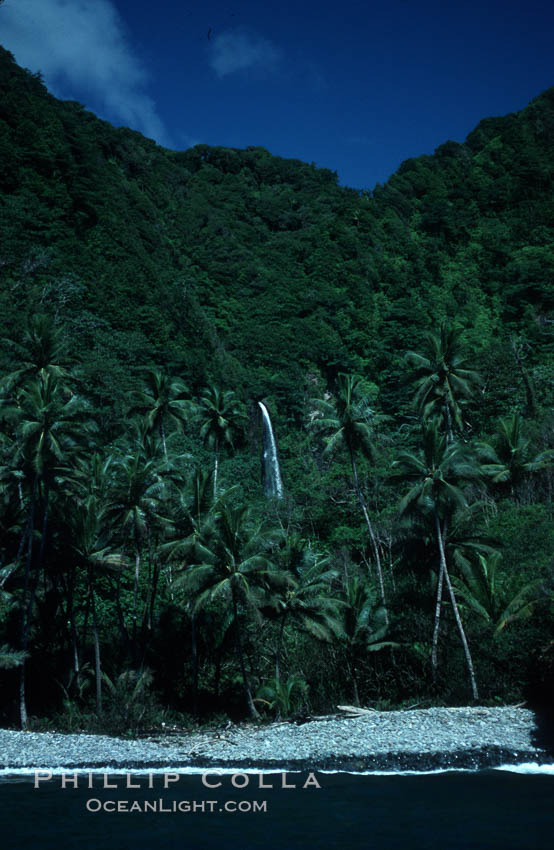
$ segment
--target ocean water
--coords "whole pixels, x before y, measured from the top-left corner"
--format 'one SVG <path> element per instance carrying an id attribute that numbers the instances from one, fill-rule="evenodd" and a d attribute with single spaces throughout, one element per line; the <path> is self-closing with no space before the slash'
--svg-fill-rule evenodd
<path id="1" fill-rule="evenodd" d="M 554 845 L 554 768 L 527 767 L 478 771 L 447 771 L 430 774 L 266 773 L 190 773 L 134 772 L 127 774 L 72 772 L 50 776 L 46 773 L 0 777 L 0 842 L 4 850 L 65 848 L 108 848 L 112 850 L 249 850 L 253 848 L 288 850 L 338 848 L 363 848 L 367 850 L 472 850 L 540 850 Z"/>

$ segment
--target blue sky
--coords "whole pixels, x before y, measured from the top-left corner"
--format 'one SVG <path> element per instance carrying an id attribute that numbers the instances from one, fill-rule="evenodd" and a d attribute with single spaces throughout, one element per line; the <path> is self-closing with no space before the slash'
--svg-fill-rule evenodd
<path id="1" fill-rule="evenodd" d="M 0 43 L 12 52 L 21 65 L 42 73 L 50 91 L 58 97 L 76 100 L 113 124 L 130 126 L 172 148 L 183 149 L 197 143 L 238 147 L 262 145 L 277 155 L 296 158 L 338 171 L 340 183 L 360 189 L 385 181 L 405 158 L 431 152 L 448 138 L 462 141 L 482 117 L 517 111 L 554 82 L 554 3 L 544 0 L 468 0 L 464 3 L 432 0 L 397 0 L 335 3 L 298 0 L 294 3 L 259 0 L 187 2 L 182 0 L 6 0 L 0 7 Z"/>

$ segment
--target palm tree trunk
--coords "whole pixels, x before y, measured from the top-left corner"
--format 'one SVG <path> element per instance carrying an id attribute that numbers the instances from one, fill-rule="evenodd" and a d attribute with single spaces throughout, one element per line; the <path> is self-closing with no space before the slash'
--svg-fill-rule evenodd
<path id="1" fill-rule="evenodd" d="M 197 643 L 196 614 L 193 606 L 191 613 L 191 644 L 192 666 L 193 679 L 192 698 L 193 703 L 192 708 L 193 715 L 197 717 L 198 711 L 198 650 Z"/>
<path id="2" fill-rule="evenodd" d="M 70 572 L 67 585 L 67 614 L 69 622 L 72 647 L 74 673 L 78 675 L 80 670 L 77 628 L 76 630 L 74 611 L 74 596 L 75 574 L 74 567 Z"/>
<path id="3" fill-rule="evenodd" d="M 525 366 L 521 355 L 518 350 L 515 338 L 512 338 L 511 345 L 516 363 L 520 371 L 524 383 L 526 398 L 526 413 L 531 417 L 536 416 L 537 408 L 536 393 L 531 376 Z"/>
<path id="4" fill-rule="evenodd" d="M 435 681 L 438 664 L 438 643 L 440 627 L 440 620 L 442 600 L 444 576 L 443 560 L 441 557 L 437 590 L 434 624 L 432 646 L 432 656 L 431 654 L 433 681 Z M 442 539 L 446 539 L 446 521 L 445 526 L 442 531 Z"/>
<path id="5" fill-rule="evenodd" d="M 38 476 L 35 476 L 32 491 L 28 522 L 28 537 L 23 596 L 21 608 L 21 648 L 23 652 L 27 651 L 28 643 L 30 612 L 29 607 L 32 609 L 32 604 L 29 606 L 27 600 L 29 589 L 30 573 L 32 557 L 33 540 L 35 509 L 35 504 L 38 485 Z M 19 690 L 20 716 L 21 729 L 25 730 L 28 728 L 28 717 L 26 704 L 25 681 L 25 659 L 24 657 L 20 667 Z M 33 595 L 31 591 L 31 600 Z"/>
<path id="6" fill-rule="evenodd" d="M 129 645 L 129 636 L 125 622 L 121 601 L 121 576 L 122 568 L 121 566 L 117 573 L 116 588 L 116 608 L 119 626 L 121 637 L 126 648 L 128 651 Z"/>
<path id="7" fill-rule="evenodd" d="M 89 593 L 91 601 L 93 628 L 93 641 L 94 647 L 95 669 L 96 703 L 96 710 L 98 715 L 102 715 L 102 678 L 100 648 L 97 615 L 92 577 L 89 569 Z"/>
<path id="8" fill-rule="evenodd" d="M 45 483 L 44 506 L 41 540 L 39 551 L 39 557 L 37 570 L 39 574 L 43 566 L 44 557 L 46 545 L 47 530 L 49 515 L 49 491 L 50 489 L 47 483 Z M 44 575 L 43 579 L 45 593 L 46 591 L 46 576 Z"/>
<path id="9" fill-rule="evenodd" d="M 90 606 L 91 602 L 90 598 L 90 594 L 87 594 L 85 609 L 83 620 L 83 624 L 81 632 L 81 639 L 80 641 L 81 645 L 86 645 L 87 636 L 88 628 L 88 622 L 90 611 Z"/>
<path id="10" fill-rule="evenodd" d="M 366 522 L 375 559 L 380 589 L 381 599 L 384 610 L 385 620 L 386 625 L 389 625 L 389 621 L 381 562 L 377 542 L 369 516 L 366 503 L 359 482 L 357 468 L 352 448 L 350 446 L 350 455 L 355 487 L 359 502 Z"/>
<path id="11" fill-rule="evenodd" d="M 394 592 L 396 591 L 396 583 L 394 573 L 394 566 L 392 554 L 392 533 L 386 535 L 386 546 L 387 554 L 385 555 L 383 546 L 383 558 L 387 560 L 389 570 L 391 585 Z"/>
<path id="12" fill-rule="evenodd" d="M 440 617 L 443 591 L 444 571 L 441 559 L 437 588 L 436 604 L 435 611 L 431 658 L 433 681 L 435 681 L 437 672 L 438 662 L 438 643 L 440 628 Z"/>
<path id="13" fill-rule="evenodd" d="M 435 514 L 435 523 L 441 563 L 441 571 L 443 572 L 450 598 L 456 622 L 460 636 L 464 652 L 469 673 L 473 696 L 474 700 L 478 700 L 479 698 L 472 660 L 467 640 L 459 612 L 453 589 L 451 583 L 446 563 L 443 539 L 439 519 L 437 514 Z"/>
<path id="14" fill-rule="evenodd" d="M 447 424 L 447 441 L 448 445 L 452 445 L 454 441 L 454 436 L 452 424 L 452 418 L 450 408 L 447 400 L 445 405 Z"/>
<path id="15" fill-rule="evenodd" d="M 280 662 L 284 632 L 285 623 L 286 619 L 286 614 L 282 619 L 279 632 L 276 650 L 275 659 L 275 679 L 278 687 L 280 680 Z"/>
<path id="16" fill-rule="evenodd" d="M 354 662 L 347 658 L 347 666 L 350 679 L 352 683 L 353 693 L 353 705 L 359 708 L 360 704 L 359 692 L 357 678 L 355 672 L 355 666 Z"/>
<path id="17" fill-rule="evenodd" d="M 132 638 L 133 644 L 133 663 L 137 662 L 138 655 L 137 640 L 137 620 L 138 598 L 138 591 L 141 559 L 139 542 L 138 539 L 135 543 L 135 570 L 133 596 L 133 634 Z"/>
<path id="18" fill-rule="evenodd" d="M 143 654 L 146 647 L 144 638 L 146 632 L 151 632 L 152 628 L 155 599 L 157 590 L 160 566 L 157 557 L 154 555 L 150 530 L 148 528 L 148 584 L 146 598 L 143 610 L 141 629 L 141 633 L 143 640 Z"/>
<path id="19" fill-rule="evenodd" d="M 22 730 L 28 730 L 28 717 L 26 705 L 25 680 L 25 659 L 23 659 L 20 669 L 19 696 L 20 708 L 20 724 Z"/>
<path id="20" fill-rule="evenodd" d="M 150 601 L 149 606 L 147 628 L 151 632 L 154 615 L 155 601 L 157 593 L 160 569 L 160 565 L 157 556 L 154 563 Z"/>
<path id="21" fill-rule="evenodd" d="M 27 543 L 29 534 L 32 534 L 31 524 L 34 517 L 34 511 L 30 508 L 25 528 L 21 539 L 19 545 L 17 553 L 15 560 L 16 566 L 23 554 L 25 548 L 25 544 Z"/>
<path id="22" fill-rule="evenodd" d="M 232 589 L 232 594 L 234 618 L 235 638 L 236 646 L 244 689 L 250 716 L 255 719 L 259 719 L 259 715 L 253 701 L 244 661 L 244 656 L 240 634 L 240 630 L 238 616 L 238 606 L 235 589 L 233 584 Z"/>
<path id="23" fill-rule="evenodd" d="M 214 468 L 213 489 L 214 501 L 217 497 L 217 480 L 218 476 L 219 456 L 219 451 L 218 442 L 216 438 L 214 449 L 215 458 L 214 461 Z"/>
<path id="24" fill-rule="evenodd" d="M 166 463 L 168 462 L 168 456 L 166 440 L 165 428 L 163 422 L 163 418 L 160 422 L 160 432 L 162 440 L 164 455 Z"/>

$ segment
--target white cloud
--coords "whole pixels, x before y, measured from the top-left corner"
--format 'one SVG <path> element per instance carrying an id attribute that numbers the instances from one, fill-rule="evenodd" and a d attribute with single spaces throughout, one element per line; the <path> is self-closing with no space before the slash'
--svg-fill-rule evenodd
<path id="1" fill-rule="evenodd" d="M 210 62 L 211 67 L 220 78 L 244 70 L 254 68 L 265 71 L 274 71 L 281 58 L 281 51 L 267 40 L 260 36 L 241 29 L 223 31 L 214 38 L 211 49 Z"/>
<path id="2" fill-rule="evenodd" d="M 32 70 L 41 72 L 48 87 L 57 96 L 81 100 L 114 122 L 127 125 L 162 143 L 169 144 L 167 133 L 157 112 L 155 103 L 145 90 L 148 82 L 148 73 L 134 53 L 127 39 L 123 22 L 111 0 L 7 0 L 0 8 L 1 39 L 3 46 L 12 52 L 19 64 Z"/>

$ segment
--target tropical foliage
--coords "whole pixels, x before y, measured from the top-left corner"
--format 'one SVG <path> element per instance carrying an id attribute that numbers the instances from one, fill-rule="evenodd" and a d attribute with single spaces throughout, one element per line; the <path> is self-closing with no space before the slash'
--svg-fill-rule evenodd
<path id="1" fill-rule="evenodd" d="M 254 148 L 237 150 L 199 145 L 183 152 L 166 151 L 136 133 L 101 122 L 77 104 L 50 97 L 39 77 L 19 68 L 9 54 L 0 50 L 0 655 L 0 721 L 28 725 L 56 714 L 69 726 L 135 731 L 163 716 L 321 713 L 345 702 L 386 706 L 429 702 L 520 701 L 547 687 L 551 671 L 553 531 L 552 514 L 554 430 L 554 209 L 552 200 L 554 88 L 517 114 L 483 121 L 463 144 L 447 142 L 432 155 L 406 161 L 385 185 L 361 191 L 340 187 L 335 173 Z M 260 399 L 271 412 L 282 472 L 283 499 L 265 500 L 262 488 Z"/>

